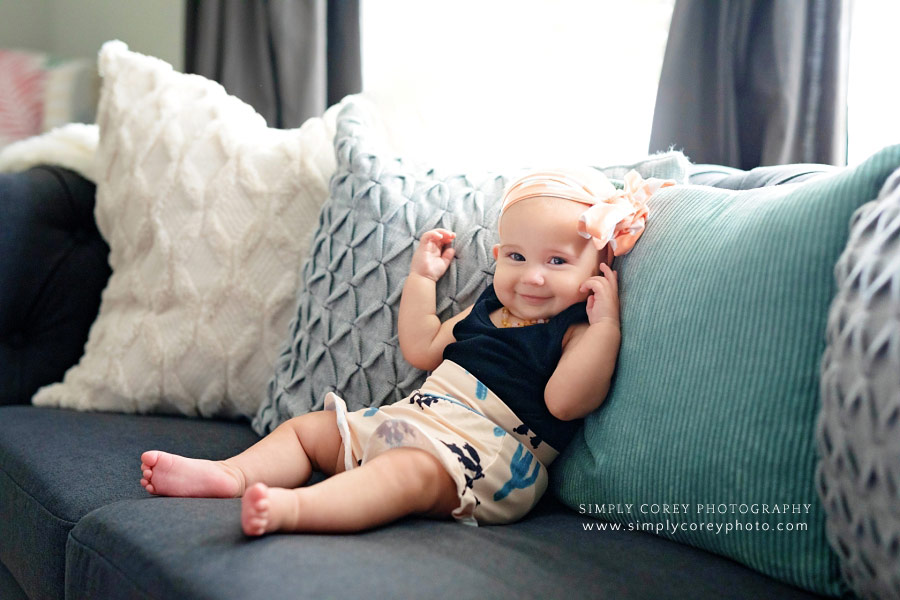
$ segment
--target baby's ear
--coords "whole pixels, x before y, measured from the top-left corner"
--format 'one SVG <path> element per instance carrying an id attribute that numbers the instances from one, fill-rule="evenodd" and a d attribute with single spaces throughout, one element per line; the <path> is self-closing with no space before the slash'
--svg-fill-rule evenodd
<path id="1" fill-rule="evenodd" d="M 499 253 L 499 244 L 495 244 L 492 249 L 493 256 L 495 260 L 497 260 Z"/>

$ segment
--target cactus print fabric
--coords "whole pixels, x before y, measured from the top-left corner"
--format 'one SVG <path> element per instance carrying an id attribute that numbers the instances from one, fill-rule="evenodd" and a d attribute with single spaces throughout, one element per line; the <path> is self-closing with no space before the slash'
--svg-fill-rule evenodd
<path id="1" fill-rule="evenodd" d="M 426 380 L 421 388 L 402 400 L 384 407 L 374 407 L 348 412 L 344 400 L 332 392 L 326 395 L 325 410 L 334 410 L 344 444 L 345 468 L 349 470 L 392 448 L 401 447 L 419 448 L 437 457 L 456 483 L 461 505 L 452 513 L 455 519 L 467 525 L 513 523 L 532 509 L 547 488 L 547 466 L 555 459 L 557 452 L 534 435 L 497 396 L 467 371 L 452 361 L 446 360 Z"/>

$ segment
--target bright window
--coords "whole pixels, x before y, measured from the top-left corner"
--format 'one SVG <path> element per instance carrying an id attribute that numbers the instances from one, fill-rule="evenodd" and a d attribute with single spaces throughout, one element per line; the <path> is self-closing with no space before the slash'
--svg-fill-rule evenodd
<path id="1" fill-rule="evenodd" d="M 674 0 L 457 0 L 453 2 L 424 2 L 420 0 L 362 0 L 363 86 L 386 115 L 399 150 L 424 162 L 448 168 L 502 169 L 509 167 L 571 164 L 614 164 L 646 157 L 658 82 Z"/>
<path id="2" fill-rule="evenodd" d="M 900 3 L 895 0 L 859 0 L 854 2 L 851 23 L 848 105 L 848 164 L 858 163 L 885 146 L 900 143 L 900 111 L 897 106 L 900 95 L 900 79 L 897 75 L 896 27 L 900 20 Z"/>
<path id="3" fill-rule="evenodd" d="M 582 163 L 599 165 L 621 163 L 639 159 L 647 154 L 656 94 L 674 0 L 457 0 L 449 3 L 414 0 L 362 0 L 363 86 L 385 115 L 398 151 L 429 164 L 450 168 L 501 169 L 511 167 Z M 854 165 L 888 144 L 900 143 L 900 113 L 896 106 L 900 88 L 890 44 L 900 17 L 900 3 L 895 0 L 862 0 L 853 3 L 848 104 L 848 162 Z"/>

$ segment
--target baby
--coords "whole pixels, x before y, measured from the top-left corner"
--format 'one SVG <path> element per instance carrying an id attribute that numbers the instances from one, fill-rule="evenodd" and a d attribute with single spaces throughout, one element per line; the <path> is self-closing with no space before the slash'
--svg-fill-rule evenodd
<path id="1" fill-rule="evenodd" d="M 493 281 L 473 305 L 442 323 L 436 315 L 436 284 L 454 259 L 453 232 L 441 229 L 424 232 L 414 253 L 399 307 L 399 342 L 404 358 L 417 368 L 432 372 L 420 389 L 396 404 L 348 413 L 343 399 L 329 392 L 323 410 L 290 419 L 245 452 L 224 461 L 191 459 L 155 450 L 142 453 L 142 485 L 151 494 L 192 497 L 242 497 L 242 529 L 253 536 L 275 531 L 343 532 L 366 530 L 412 514 L 455 519 L 468 524 L 514 522 L 532 509 L 547 488 L 547 468 L 572 437 L 582 418 L 600 406 L 608 391 L 620 343 L 617 273 L 609 267 L 613 257 L 629 251 L 642 232 L 647 212 L 644 200 L 667 181 L 644 181 L 634 172 L 627 174 L 625 190 L 617 190 L 597 171 L 532 172 L 511 184 L 505 191 L 498 229 L 500 243 L 492 248 L 496 264 Z M 331 476 L 316 485 L 303 487 L 315 469 Z"/>

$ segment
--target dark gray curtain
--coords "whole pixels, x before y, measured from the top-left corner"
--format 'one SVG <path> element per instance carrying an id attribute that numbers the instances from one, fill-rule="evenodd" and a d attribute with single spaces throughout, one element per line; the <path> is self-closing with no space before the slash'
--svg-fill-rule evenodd
<path id="1" fill-rule="evenodd" d="M 651 135 L 650 152 L 679 148 L 695 163 L 713 163 L 748 169 L 756 166 L 806 162 L 846 165 L 846 99 L 849 40 L 849 0 L 676 0 L 658 92 Z"/>
<path id="2" fill-rule="evenodd" d="M 200 74 L 221 83 L 227 91 L 252 105 L 272 127 L 285 128 L 297 127 L 310 117 L 321 116 L 325 109 L 347 95 L 361 91 L 359 0 L 187 0 L 185 72 Z"/>

